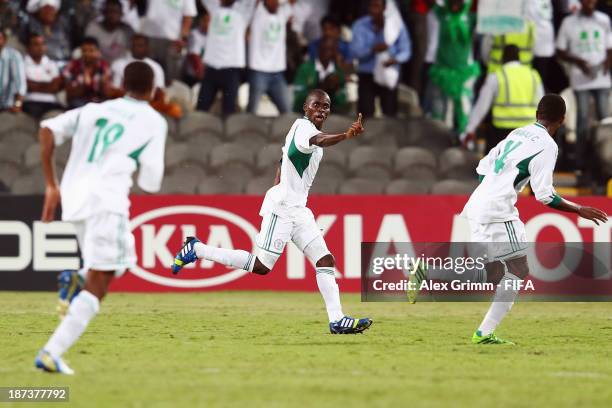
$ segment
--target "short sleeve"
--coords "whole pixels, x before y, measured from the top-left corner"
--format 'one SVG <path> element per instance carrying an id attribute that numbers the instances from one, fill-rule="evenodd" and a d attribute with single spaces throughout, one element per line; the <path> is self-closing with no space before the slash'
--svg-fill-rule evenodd
<path id="1" fill-rule="evenodd" d="M 62 144 L 67 140 L 72 138 L 76 132 L 78 125 L 80 116 L 83 108 L 76 108 L 78 109 L 69 110 L 64 113 L 52 118 L 44 120 L 40 123 L 40 128 L 48 128 L 52 131 L 54 138 L 54 143 L 58 146 Z"/>
<path id="2" fill-rule="evenodd" d="M 159 125 L 153 128 L 157 130 L 148 143 L 143 148 L 140 154 L 136 159 L 139 165 L 139 172 L 137 182 L 141 189 L 147 192 L 152 193 L 158 192 L 161 188 L 164 171 L 164 156 L 167 133 L 167 122 L 162 118 Z"/>
<path id="3" fill-rule="evenodd" d="M 296 126 L 294 137 L 294 142 L 298 150 L 303 153 L 307 154 L 311 153 L 315 151 L 317 146 L 309 144 L 312 137 L 322 133 L 322 132 L 315 127 L 311 122 L 305 120 L 301 120 Z"/>
<path id="4" fill-rule="evenodd" d="M 540 153 L 533 158 L 529 164 L 530 184 L 536 198 L 536 199 L 544 204 L 550 204 L 556 195 L 553 185 L 553 174 L 556 163 L 558 151 L 557 145 L 553 143 L 548 146 Z"/>
<path id="5" fill-rule="evenodd" d="M 193 17 L 197 15 L 197 9 L 195 0 L 184 0 L 183 7 L 183 16 Z"/>

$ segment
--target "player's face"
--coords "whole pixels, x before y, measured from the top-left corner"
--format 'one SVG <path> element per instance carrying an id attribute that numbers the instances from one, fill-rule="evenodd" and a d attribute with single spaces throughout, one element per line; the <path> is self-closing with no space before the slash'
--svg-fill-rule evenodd
<path id="1" fill-rule="evenodd" d="M 327 118 L 329 116 L 331 104 L 329 96 L 325 95 L 316 95 L 309 97 L 304 105 L 304 109 L 306 117 L 319 129 L 321 128 L 324 122 Z"/>

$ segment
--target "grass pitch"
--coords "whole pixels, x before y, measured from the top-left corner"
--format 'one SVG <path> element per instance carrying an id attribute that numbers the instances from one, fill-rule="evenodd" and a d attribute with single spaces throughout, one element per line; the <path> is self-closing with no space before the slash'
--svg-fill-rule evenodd
<path id="1" fill-rule="evenodd" d="M 217 406 L 306 406 L 431 407 L 442 406 L 537 407 L 612 407 L 612 303 L 517 303 L 497 333 L 519 344 L 515 346 L 471 346 L 469 339 L 489 305 L 485 303 L 361 303 L 356 295 L 343 295 L 344 311 L 354 316 L 372 316 L 375 325 L 363 336 L 330 336 L 323 307 L 319 294 L 256 292 L 177 294 L 111 294 L 83 337 L 66 355 L 66 359 L 77 372 L 75 378 L 35 372 L 32 361 L 57 324 L 54 293 L 0 293 L 0 386 L 70 386 L 70 406 L 96 407 Z"/>

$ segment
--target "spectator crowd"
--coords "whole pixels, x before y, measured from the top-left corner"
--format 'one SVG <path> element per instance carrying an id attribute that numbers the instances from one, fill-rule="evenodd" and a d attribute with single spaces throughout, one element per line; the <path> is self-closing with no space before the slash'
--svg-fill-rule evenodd
<path id="1" fill-rule="evenodd" d="M 608 116 L 612 41 L 610 22 L 611 0 L 525 0 L 527 20 L 521 32 L 485 36 L 476 33 L 477 0 L 182 0 L 164 1 L 142 0 L 0 0 L 0 110 L 25 112 L 39 118 L 51 110 L 72 108 L 121 96 L 123 68 L 133 60 L 143 60 L 153 68 L 156 87 L 152 105 L 162 113 L 178 119 L 185 108 L 168 99 L 168 89 L 177 81 L 197 90 L 196 110 L 210 111 L 221 94 L 220 111 L 224 116 L 236 112 L 240 85 L 247 82 L 249 91 L 246 112 L 257 113 L 265 94 L 279 113 L 300 112 L 309 89 L 322 88 L 330 94 L 333 111 L 342 113 L 361 112 L 366 118 L 379 114 L 393 117 L 403 114 L 398 103 L 398 91 L 403 85 L 413 89 L 426 116 L 450 123 L 458 140 L 469 147 L 479 134 L 485 136 L 487 150 L 511 129 L 533 121 L 537 100 L 546 92 L 559 93 L 569 86 L 576 100 L 576 167 L 587 171 L 585 161 L 592 103 L 598 120 Z M 356 104 L 351 105 L 349 86 L 356 88 Z"/>

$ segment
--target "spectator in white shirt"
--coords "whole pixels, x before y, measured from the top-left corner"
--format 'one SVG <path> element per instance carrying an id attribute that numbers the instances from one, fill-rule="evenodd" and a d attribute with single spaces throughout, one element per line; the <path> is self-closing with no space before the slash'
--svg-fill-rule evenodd
<path id="1" fill-rule="evenodd" d="M 27 54 L 24 61 L 27 86 L 27 92 L 24 99 L 23 110 L 38 119 L 50 110 L 62 109 L 58 99 L 57 94 L 62 88 L 63 80 L 57 63 L 49 58 L 46 54 L 47 49 L 44 37 L 40 34 L 32 34 L 29 38 L 27 50 Z"/>
<path id="2" fill-rule="evenodd" d="M 165 83 L 164 71 L 158 63 L 149 57 L 150 50 L 148 38 L 141 34 L 135 34 L 132 38 L 131 53 L 115 62 L 111 67 L 112 75 L 113 90 L 114 96 L 123 96 L 125 93 L 123 86 L 124 72 L 127 65 L 134 61 L 141 61 L 147 63 L 153 71 L 154 75 L 154 93 L 150 103 L 157 110 L 162 113 L 178 119 L 182 116 L 182 110 L 178 104 L 170 102 L 166 102 Z"/>
<path id="3" fill-rule="evenodd" d="M 581 10 L 567 17 L 563 21 L 558 34 L 557 43 L 557 56 L 562 60 L 570 64 L 569 72 L 570 84 L 575 93 L 577 105 L 576 144 L 576 162 L 575 166 L 579 177 L 585 176 L 587 151 L 589 109 L 591 97 L 595 99 L 597 118 L 601 119 L 609 115 L 609 106 L 608 102 L 611 84 L 610 72 L 612 53 L 612 33 L 609 16 L 596 10 L 597 0 L 581 0 Z M 583 179 L 579 182 L 587 181 Z"/>
<path id="4" fill-rule="evenodd" d="M 539 73 L 544 83 L 545 89 L 550 92 L 553 86 L 551 82 L 552 78 L 551 72 L 552 66 L 555 62 L 554 56 L 555 54 L 555 37 L 553 21 L 553 11 L 552 0 L 530 0 L 527 4 L 527 9 L 528 19 L 532 21 L 535 25 L 535 33 L 533 49 L 533 66 Z"/>
<path id="5" fill-rule="evenodd" d="M 126 24 L 122 22 L 123 9 L 120 0 L 107 0 L 102 10 L 103 18 L 101 21 L 94 21 L 90 22 L 85 31 L 85 35 L 93 37 L 97 39 L 100 45 L 100 50 L 104 59 L 111 64 L 118 59 L 124 56 L 128 51 L 133 33 L 132 29 Z"/>
<path id="6" fill-rule="evenodd" d="M 202 0 L 211 17 L 211 23 L 208 31 L 207 44 L 204 56 L 206 69 L 198 97 L 197 110 L 208 111 L 212 105 L 218 91 L 221 90 L 223 95 L 222 112 L 225 116 L 235 111 L 241 72 L 245 67 L 245 37 L 247 28 L 255 8 L 255 0 Z"/>
<path id="7" fill-rule="evenodd" d="M 292 6 L 295 0 L 291 0 L 279 7 L 279 0 L 264 0 L 257 5 L 251 25 L 249 41 L 249 99 L 247 109 L 248 113 L 256 113 L 262 95 L 267 94 L 275 105 L 281 114 L 289 111 L 288 92 L 287 84 L 284 75 L 286 68 L 286 31 L 287 23 L 292 13 Z"/>
<path id="8" fill-rule="evenodd" d="M 179 77 L 182 64 L 181 52 L 187 41 L 193 17 L 197 15 L 197 10 L 195 0 L 174 0 L 170 1 L 148 0 L 147 10 L 143 19 L 140 32 L 150 38 L 151 58 L 160 63 L 164 69 L 165 75 L 168 82 Z"/>
<path id="9" fill-rule="evenodd" d="M 162 67 L 155 61 L 149 58 L 149 39 L 145 36 L 141 34 L 135 34 L 132 39 L 131 44 L 131 52 L 114 62 L 111 67 L 113 87 L 116 89 L 122 89 L 123 85 L 123 76 L 125 68 L 128 64 L 136 60 L 145 62 L 150 66 L 154 74 L 154 83 L 155 93 L 162 92 L 165 87 L 165 79 Z"/>
<path id="10" fill-rule="evenodd" d="M 185 63 L 183 80 L 190 86 L 201 81 L 203 79 L 205 70 L 204 59 L 208 29 L 210 24 L 210 15 L 205 9 L 204 13 L 200 16 L 198 26 L 191 31 L 188 40 L 188 54 Z"/>

